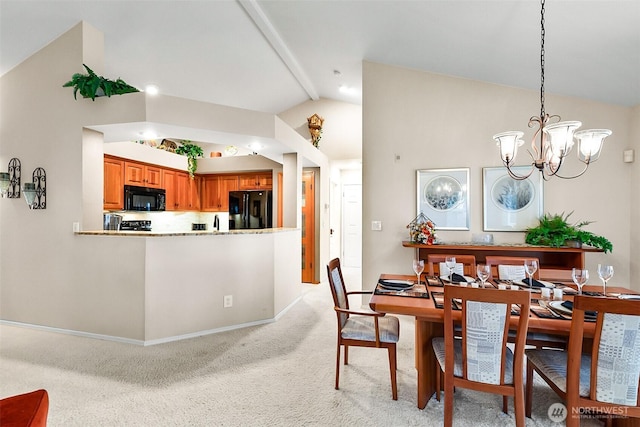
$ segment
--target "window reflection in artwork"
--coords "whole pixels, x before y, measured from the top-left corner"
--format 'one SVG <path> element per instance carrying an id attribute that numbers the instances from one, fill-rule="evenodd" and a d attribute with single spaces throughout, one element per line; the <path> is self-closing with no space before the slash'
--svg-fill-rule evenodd
<path id="1" fill-rule="evenodd" d="M 435 209 L 444 211 L 453 209 L 462 203 L 463 197 L 463 192 L 461 184 L 455 179 L 449 176 L 440 175 L 434 178 L 426 185 L 424 197 L 428 204 Z"/>
<path id="2" fill-rule="evenodd" d="M 491 197 L 494 204 L 499 208 L 508 211 L 518 211 L 526 208 L 533 202 L 535 191 L 531 182 L 527 180 L 522 181 L 518 181 L 508 176 L 503 176 L 495 182 L 491 190 Z"/>

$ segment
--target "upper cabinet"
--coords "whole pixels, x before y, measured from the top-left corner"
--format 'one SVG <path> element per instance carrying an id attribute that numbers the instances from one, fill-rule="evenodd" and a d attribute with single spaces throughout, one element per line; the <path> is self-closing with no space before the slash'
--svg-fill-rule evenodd
<path id="1" fill-rule="evenodd" d="M 104 178 L 103 201 L 103 208 L 106 210 L 119 210 L 124 208 L 124 161 L 120 159 L 104 156 Z"/>
<path id="2" fill-rule="evenodd" d="M 200 189 L 202 178 L 198 176 L 191 178 L 187 172 L 176 172 L 176 210 L 200 210 Z"/>
<path id="3" fill-rule="evenodd" d="M 268 172 L 253 173 L 241 174 L 239 177 L 239 190 L 268 190 L 272 189 L 273 183 L 272 173 L 270 171 Z"/>
<path id="4" fill-rule="evenodd" d="M 125 185 L 128 185 L 157 188 L 162 188 L 162 168 L 153 165 L 149 165 L 142 163 L 130 161 L 125 161 Z"/>
<path id="5" fill-rule="evenodd" d="M 202 203 L 201 210 L 206 211 L 224 212 L 228 211 L 229 205 L 229 192 L 238 190 L 238 175 L 204 175 L 202 183 Z"/>

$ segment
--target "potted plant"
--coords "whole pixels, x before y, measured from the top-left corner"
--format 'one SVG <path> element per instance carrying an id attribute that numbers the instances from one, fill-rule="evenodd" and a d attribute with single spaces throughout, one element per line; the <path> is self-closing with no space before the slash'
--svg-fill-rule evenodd
<path id="1" fill-rule="evenodd" d="M 197 167 L 197 157 L 203 157 L 204 153 L 201 147 L 192 143 L 188 140 L 183 140 L 178 148 L 175 149 L 175 153 L 178 154 L 187 156 L 188 160 L 188 171 L 191 178 L 193 178 Z"/>
<path id="2" fill-rule="evenodd" d="M 591 223 L 590 221 L 583 221 L 573 224 L 568 223 L 568 218 L 573 212 L 566 215 L 562 214 L 546 214 L 539 219 L 539 226 L 527 229 L 526 233 L 525 242 L 530 244 L 555 247 L 572 246 L 571 242 L 577 242 L 580 247 L 583 244 L 604 250 L 605 253 L 612 251 L 612 243 L 606 238 L 582 229 L 585 226 Z"/>
<path id="3" fill-rule="evenodd" d="M 87 66 L 83 64 L 88 74 L 83 74 L 77 73 L 73 75 L 71 80 L 64 84 L 63 87 L 74 87 L 74 97 L 77 101 L 77 91 L 85 98 L 91 98 L 94 102 L 96 96 L 107 96 L 125 94 L 125 93 L 140 92 L 137 88 L 131 86 L 119 78 L 115 81 L 99 76 Z"/>

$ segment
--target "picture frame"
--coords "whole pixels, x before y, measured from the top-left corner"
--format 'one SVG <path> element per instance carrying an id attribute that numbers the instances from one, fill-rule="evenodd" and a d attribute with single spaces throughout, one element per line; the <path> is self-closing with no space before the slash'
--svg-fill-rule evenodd
<path id="1" fill-rule="evenodd" d="M 437 230 L 469 230 L 469 168 L 454 168 L 452 169 L 431 169 L 417 170 L 417 214 L 423 213 L 434 222 Z"/>
<path id="2" fill-rule="evenodd" d="M 538 220 L 544 213 L 543 181 L 543 175 L 534 170 L 529 177 L 523 180 L 516 180 L 510 177 L 506 167 L 484 167 L 483 172 L 483 231 L 508 231 L 521 232 L 538 224 Z M 510 168 L 514 173 L 524 176 L 531 170 L 531 166 L 515 166 Z"/>

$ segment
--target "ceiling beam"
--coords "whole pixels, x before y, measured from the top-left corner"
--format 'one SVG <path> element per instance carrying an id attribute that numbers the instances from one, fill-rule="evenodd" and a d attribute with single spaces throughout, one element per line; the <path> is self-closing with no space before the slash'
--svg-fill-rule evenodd
<path id="1" fill-rule="evenodd" d="M 317 91 L 306 73 L 295 56 L 290 50 L 266 15 L 258 4 L 256 0 L 237 0 L 249 15 L 255 24 L 260 30 L 288 68 L 294 77 L 306 92 L 312 100 L 318 100 L 319 96 Z"/>

